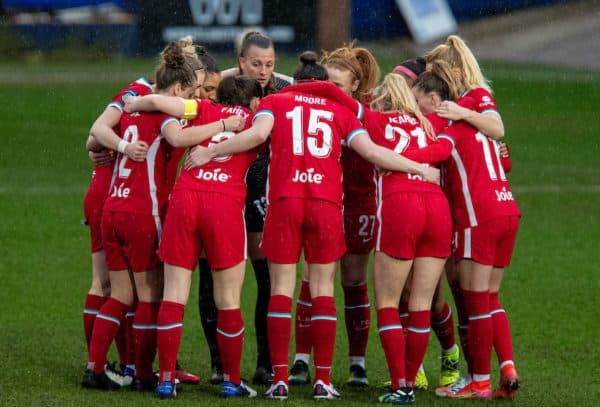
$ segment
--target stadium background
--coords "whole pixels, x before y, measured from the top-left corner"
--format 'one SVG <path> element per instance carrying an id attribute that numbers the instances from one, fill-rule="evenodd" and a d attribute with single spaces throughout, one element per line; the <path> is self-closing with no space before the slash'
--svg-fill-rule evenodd
<path id="1" fill-rule="evenodd" d="M 78 23 L 58 23 L 62 11 L 51 8 L 70 5 L 63 1 L 4 1 L 0 32 L 0 121 L 4 142 L 0 152 L 0 405 L 107 405 L 121 402 L 136 405 L 159 404 L 147 394 L 85 392 L 78 387 L 85 360 L 85 346 L 81 330 L 81 309 L 90 278 L 87 230 L 80 225 L 82 199 L 92 170 L 82 145 L 92 122 L 115 92 L 138 75 L 152 75 L 152 50 L 140 45 L 140 28 L 130 20 Z M 598 109 L 600 98 L 600 6 L 599 1 L 448 1 L 459 24 L 458 31 L 475 51 L 493 85 L 513 153 L 513 172 L 509 175 L 517 200 L 524 214 L 513 265 L 508 270 L 502 297 L 512 321 L 516 359 L 525 384 L 515 404 L 594 406 L 600 398 L 600 371 L 597 350 L 600 333 L 597 267 L 596 259 L 600 241 L 600 153 Z M 346 25 L 338 30 L 373 50 L 385 73 L 406 57 L 418 55 L 432 46 L 412 42 L 394 1 L 347 1 L 351 13 Z M 208 355 L 197 319 L 194 294 L 187 309 L 181 359 L 186 367 L 205 376 L 209 373 Z M 372 330 L 367 361 L 372 388 L 364 392 L 340 387 L 345 405 L 375 404 L 387 371 L 376 331 Z M 176 404 L 200 401 L 218 405 L 217 388 L 203 384 L 183 389 Z M 333 382 L 341 384 L 346 377 L 346 342 L 343 322 L 339 319 Z M 296 63 L 295 54 L 303 45 L 276 46 L 279 52 L 278 71 L 290 73 Z M 254 348 L 252 324 L 248 323 L 242 374 L 252 373 Z M 433 382 L 438 372 L 438 346 L 433 339 L 424 365 Z M 311 405 L 308 388 L 295 390 L 288 405 Z M 235 63 L 227 44 L 217 45 L 221 67 Z M 130 18 L 139 2 L 112 2 L 123 7 L 124 14 L 108 13 L 115 18 Z M 416 394 L 421 405 L 447 405 L 429 392 Z M 244 298 L 253 298 L 254 280 L 249 273 L 245 285 Z M 244 310 L 246 322 L 253 320 L 250 300 Z M 104 5 L 94 9 L 96 18 L 109 18 L 99 11 Z M 236 400 L 227 404 L 243 405 L 248 401 Z"/>

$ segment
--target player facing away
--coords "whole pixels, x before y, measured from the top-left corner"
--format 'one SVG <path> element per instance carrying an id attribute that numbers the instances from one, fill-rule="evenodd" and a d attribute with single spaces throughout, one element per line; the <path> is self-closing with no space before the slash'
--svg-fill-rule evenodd
<path id="1" fill-rule="evenodd" d="M 424 357 L 429 338 L 432 298 L 445 262 L 450 253 L 452 223 L 448 202 L 439 185 L 425 182 L 419 177 L 403 173 L 380 173 L 378 181 L 378 224 L 374 262 L 375 298 L 380 339 L 384 349 L 391 377 L 391 390 L 379 398 L 379 402 L 406 404 L 414 402 L 415 379 Z M 438 147 L 439 153 L 425 161 L 430 162 L 441 162 L 447 159 L 450 153 L 450 147 L 442 148 L 436 145 L 433 127 L 421 113 L 405 80 L 396 74 L 389 74 L 374 91 L 371 106 L 378 111 L 365 110 L 363 123 L 376 143 L 409 158 L 424 160 L 420 156 L 428 146 Z M 409 313 L 406 330 L 406 341 L 397 306 L 405 284 L 410 284 Z M 407 279 L 412 267 L 412 279 Z"/>
<path id="2" fill-rule="evenodd" d="M 181 126 L 177 120 L 164 114 L 144 115 L 134 113 L 122 115 L 119 125 L 121 137 L 116 149 L 120 152 L 115 162 L 109 195 L 105 202 L 102 218 L 102 235 L 111 282 L 111 297 L 100 309 L 95 323 L 90 346 L 88 368 L 82 381 L 83 387 L 108 389 L 121 387 L 106 366 L 106 355 L 125 312 L 134 303 L 134 291 L 139 301 L 133 323 L 133 333 L 136 344 L 135 351 L 135 378 L 144 384 L 153 381 L 152 363 L 156 347 L 156 315 L 162 289 L 162 272 L 155 252 L 160 236 L 162 218 L 166 210 L 167 198 L 170 191 L 169 174 L 174 172 L 168 168 L 177 166 L 177 161 L 171 159 L 172 148 L 163 140 L 166 127 L 181 131 Z M 181 47 L 175 43 L 171 43 L 163 51 L 157 73 L 156 90 L 164 93 L 189 97 L 195 90 L 197 82 L 193 66 L 184 57 Z M 149 149 L 145 160 L 135 163 L 122 154 L 131 142 L 144 143 Z M 108 139 L 114 135 L 110 128 Z"/>
<path id="3" fill-rule="evenodd" d="M 248 150 L 270 138 L 272 155 L 269 167 L 268 207 L 262 249 L 269 260 L 272 285 L 268 316 L 268 332 L 274 375 L 273 384 L 265 394 L 267 398 L 286 399 L 288 395 L 288 350 L 291 331 L 291 309 L 296 277 L 296 266 L 302 250 L 308 264 L 312 307 L 311 325 L 314 351 L 315 375 L 313 394 L 314 399 L 336 399 L 340 397 L 330 380 L 331 365 L 335 340 L 336 318 L 333 290 L 335 263 L 346 250 L 343 234 L 341 152 L 342 142 L 347 143 L 364 157 L 382 167 L 391 170 L 404 171 L 420 175 L 429 180 L 437 180 L 438 170 L 405 159 L 384 148 L 375 145 L 351 112 L 342 106 L 325 98 L 295 91 L 293 86 L 262 99 L 251 128 L 222 143 L 211 146 L 202 152 L 205 156 L 202 162 L 230 153 Z M 303 70 L 296 71 L 298 78 L 326 79 L 327 73 L 315 63 L 304 61 L 310 74 L 303 76 Z"/>
<path id="4" fill-rule="evenodd" d="M 115 152 L 98 144 L 91 135 L 86 144 L 94 161 L 94 168 L 89 186 L 84 199 L 84 211 L 86 222 L 90 230 L 92 266 L 92 283 L 86 297 L 83 315 L 84 329 L 88 351 L 90 345 L 94 324 L 99 310 L 106 301 L 110 295 L 110 285 L 109 276 L 101 234 L 101 221 L 102 209 L 109 192 L 113 169 Z M 122 114 L 124 100 L 130 95 L 144 95 L 152 92 L 152 84 L 144 78 L 140 78 L 124 88 L 113 98 L 104 111 L 95 121 L 102 124 L 106 127 L 118 132 L 118 124 Z M 133 377 L 133 341 L 127 339 L 130 335 L 133 312 L 128 311 L 125 318 L 121 323 L 115 341 L 118 349 L 121 371 L 128 379 L 122 383 L 127 384 Z M 125 151 L 130 160 L 139 161 L 144 159 L 147 151 L 147 145 L 139 143 L 132 143 Z"/>
<path id="5" fill-rule="evenodd" d="M 504 136 L 504 129 L 501 117 L 497 110 L 495 101 L 492 95 L 489 83 L 483 75 L 474 56 L 468 47 L 460 37 L 451 34 L 444 44 L 439 45 L 426 55 L 428 67 L 434 64 L 446 62 L 449 66 L 452 74 L 447 82 L 450 90 L 451 98 L 456 99 L 456 103 L 447 101 L 442 103 L 435 111 L 442 117 L 454 120 L 464 120 L 473 126 L 482 134 L 492 139 L 497 140 Z M 512 346 L 507 345 L 502 347 L 511 349 L 506 355 L 502 356 L 500 388 L 506 390 L 502 392 L 496 392 L 495 396 L 501 398 L 514 396 L 514 392 L 519 386 L 519 381 L 512 359 L 504 359 L 512 356 Z M 459 330 L 464 349 L 466 344 L 465 357 L 469 357 L 468 337 L 471 335 L 463 328 Z M 459 103 L 462 98 L 469 98 L 474 101 L 472 107 L 466 108 Z M 507 319 L 506 322 L 497 322 L 503 326 L 502 330 L 509 332 Z M 469 380 L 463 380 L 454 388 L 460 388 L 464 382 Z M 503 335 L 504 341 L 510 341 L 510 336 Z"/>
<path id="6" fill-rule="evenodd" d="M 109 157 L 113 158 L 107 161 L 110 167 L 105 173 L 94 176 L 86 197 L 84 206 L 87 217 L 91 217 L 90 222 L 91 226 L 90 230 L 96 242 L 100 241 L 100 220 L 103 204 L 108 192 L 112 175 L 112 165 L 114 161 L 114 154 L 121 139 L 117 134 L 119 121 L 121 116 L 125 100 L 132 96 L 144 95 L 152 92 L 154 84 L 144 78 L 140 78 L 122 91 L 110 104 L 92 126 L 86 146 L 91 151 L 102 151 L 98 153 L 92 153 L 96 163 Z M 134 306 L 125 313 L 125 318 L 119 329 L 115 341 L 119 350 L 121 370 L 111 369 L 114 373 L 123 374 L 122 381 L 123 386 L 131 385 L 134 374 L 134 342 L 132 332 L 132 323 L 137 299 L 134 299 Z M 198 59 L 200 52 L 194 44 L 191 36 L 180 38 L 178 43 L 182 50 L 183 54 L 194 70 L 198 85 L 203 83 L 205 75 L 205 69 L 202 63 Z M 110 287 L 103 251 L 101 256 L 93 255 L 94 267 L 94 274 L 93 287 L 98 285 L 97 275 L 105 276 L 102 281 L 106 283 L 105 290 L 110 295 Z M 148 147 L 145 143 L 136 142 L 126 145 L 124 152 L 130 160 L 139 161 L 145 159 Z M 182 383 L 195 384 L 199 382 L 199 377 L 183 369 L 178 362 L 177 379 Z M 91 335 L 97 310 L 86 306 L 84 318 L 86 330 Z M 178 160 L 181 156 L 182 150 L 173 150 L 173 160 Z M 102 137 L 107 148 L 97 142 L 96 137 Z M 168 177 L 174 180 L 176 172 L 176 166 Z M 106 270 L 97 274 L 97 270 Z M 106 150 L 112 154 L 107 155 Z"/>
<path id="7" fill-rule="evenodd" d="M 157 323 L 160 373 L 156 394 L 162 398 L 174 398 L 176 394 L 174 383 L 176 359 L 182 334 L 183 311 L 189 295 L 192 273 L 199 255 L 203 250 L 213 270 L 212 276 L 217 314 L 216 337 L 223 370 L 224 381 L 220 397 L 254 397 L 257 393 L 241 381 L 240 366 L 244 335 L 244 325 L 240 308 L 240 295 L 245 270 L 246 250 L 246 237 L 243 214 L 243 209 L 246 190 L 244 176 L 257 154 L 256 150 L 217 159 L 203 168 L 191 168 L 187 162 L 173 191 L 165 224 L 164 234 L 159 247 L 159 255 L 165 263 L 165 288 Z M 176 114 L 195 118 L 192 127 L 185 130 L 183 134 L 198 134 L 202 127 L 211 128 L 218 126 L 217 134 L 204 138 L 199 145 L 206 146 L 226 140 L 235 133 L 229 130 L 232 116 L 242 125 L 235 128 L 239 130 L 251 122 L 252 112 L 248 109 L 255 107 L 263 91 L 257 81 L 247 77 L 229 77 L 222 81 L 217 90 L 217 99 L 226 104 L 220 104 L 207 100 L 180 101 L 171 97 L 167 106 L 155 97 L 132 101 L 132 109 L 151 109 L 155 107 L 170 111 L 169 102 L 174 102 Z M 155 99 L 156 104 L 145 104 Z"/>
<path id="8" fill-rule="evenodd" d="M 489 380 L 491 345 L 495 346 L 501 369 L 500 385 L 493 396 L 497 398 L 512 398 L 520 383 L 514 365 L 510 330 L 507 317 L 498 300 L 498 293 L 504 269 L 510 261 L 518 224 L 519 211 L 505 176 L 506 159 L 498 143 L 484 136 L 480 131 L 463 121 L 454 122 L 444 133 L 448 136 L 440 135 L 440 141 L 453 142 L 452 158 L 445 166 L 445 182 L 452 206 L 453 216 L 455 220 L 455 246 L 454 259 L 457 263 L 462 294 L 457 300 L 464 303 L 460 306 L 465 308 L 467 323 L 468 346 L 463 348 L 469 368 L 470 375 L 453 386 L 437 389 L 436 394 L 442 397 L 459 398 L 488 398 L 492 396 Z M 431 97 L 430 93 L 443 94 L 443 86 L 448 86 L 440 77 L 436 79 L 432 72 L 419 80 L 415 87 L 415 94 L 422 104 Z M 495 104 L 491 105 L 489 100 L 478 100 L 470 98 L 458 99 L 458 104 L 470 109 L 476 109 L 481 105 L 495 109 Z M 445 80 L 452 81 L 452 74 L 441 75 Z M 439 68 L 450 70 L 447 64 L 441 63 Z"/>
<path id="9" fill-rule="evenodd" d="M 347 252 L 341 257 L 341 279 L 344 295 L 344 314 L 349 347 L 348 348 L 350 374 L 347 382 L 348 386 L 359 387 L 368 385 L 365 357 L 370 325 L 370 307 L 367 286 L 367 269 L 370 253 L 374 246 L 374 233 L 376 213 L 376 195 L 375 174 L 373 165 L 351 149 L 344 147 L 342 150 L 341 163 L 343 170 L 343 186 L 344 230 Z M 366 49 L 348 44 L 325 54 L 322 60 L 329 76 L 329 80 L 339 86 L 342 90 L 362 103 L 367 103 L 371 92 L 379 79 L 380 71 L 374 56 Z M 310 318 L 310 290 L 306 272 L 303 272 L 302 284 L 296 306 L 296 352 L 289 378 L 290 384 L 304 384 L 310 380 L 308 367 L 311 353 Z"/>

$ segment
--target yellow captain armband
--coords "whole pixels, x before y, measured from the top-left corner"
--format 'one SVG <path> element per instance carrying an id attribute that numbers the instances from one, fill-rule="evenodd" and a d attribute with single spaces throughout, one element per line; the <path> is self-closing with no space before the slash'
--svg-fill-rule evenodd
<path id="1" fill-rule="evenodd" d="M 186 119 L 193 119 L 197 116 L 198 112 L 198 104 L 196 100 L 194 99 L 183 99 L 184 107 L 184 113 L 181 118 Z"/>

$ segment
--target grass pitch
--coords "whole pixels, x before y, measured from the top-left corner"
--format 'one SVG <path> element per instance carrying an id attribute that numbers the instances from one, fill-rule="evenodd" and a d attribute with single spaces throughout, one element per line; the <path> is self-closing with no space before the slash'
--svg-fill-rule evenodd
<path id="1" fill-rule="evenodd" d="M 127 391 L 109 393 L 82 390 L 79 384 L 87 358 L 80 314 L 91 277 L 88 230 L 81 225 L 82 201 L 92 170 L 83 145 L 91 123 L 118 90 L 139 76 L 151 74 L 154 60 L 81 63 L 0 63 L 0 119 L 4 141 L 0 151 L 0 380 L 0 406 L 43 405 L 151 405 L 163 403 L 148 394 L 137 394 Z M 484 64 L 486 75 L 491 78 L 513 156 L 513 171 L 509 176 L 523 215 L 513 264 L 507 271 L 501 297 L 512 324 L 516 363 L 524 384 L 514 403 L 526 406 L 594 406 L 600 398 L 600 365 L 597 354 L 600 325 L 598 318 L 600 282 L 596 257 L 600 246 L 600 123 L 597 112 L 600 104 L 600 74 L 538 67 Z M 365 390 L 352 390 L 343 385 L 347 377 L 347 345 L 341 305 L 342 291 L 338 291 L 338 334 L 332 379 L 341 391 L 344 406 L 374 405 L 387 377 L 387 368 L 376 330 L 374 312 L 367 362 L 371 387 Z M 196 277 L 186 314 L 180 360 L 186 368 L 206 378 L 209 374 L 208 353 L 198 320 Z M 255 348 L 252 312 L 256 289 L 253 275 L 249 267 L 242 299 L 247 326 L 242 372 L 249 379 L 255 366 Z M 229 400 L 225 403 L 217 398 L 218 387 L 204 384 L 184 387 L 174 404 L 203 403 L 211 405 L 267 405 L 265 400 Z M 433 386 L 439 371 L 437 341 L 433 338 L 424 365 Z M 286 405 L 313 406 L 309 387 L 294 388 Z M 437 399 L 431 391 L 417 393 L 418 405 L 454 405 L 462 403 Z M 291 73 L 296 60 L 281 59 L 279 67 L 282 72 Z M 388 72 L 397 60 L 380 59 L 383 72 Z"/>

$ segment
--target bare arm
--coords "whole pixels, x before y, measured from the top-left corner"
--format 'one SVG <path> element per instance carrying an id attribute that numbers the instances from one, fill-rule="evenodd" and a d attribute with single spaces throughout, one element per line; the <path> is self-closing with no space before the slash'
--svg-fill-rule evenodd
<path id="1" fill-rule="evenodd" d="M 425 180 L 438 184 L 440 183 L 440 170 L 415 162 L 399 155 L 393 151 L 375 144 L 370 138 L 366 132 L 355 135 L 350 141 L 350 147 L 359 153 L 362 157 L 383 169 L 388 170 L 409 173 L 421 176 Z"/>
<path id="2" fill-rule="evenodd" d="M 122 113 L 114 107 L 108 106 L 105 110 L 96 120 L 90 129 L 90 133 L 95 139 L 99 143 L 105 147 L 119 152 L 119 146 L 121 146 L 122 153 L 135 161 L 143 161 L 147 155 L 148 145 L 142 141 L 131 143 L 126 142 L 114 132 L 113 127 L 118 124 Z"/>
<path id="3" fill-rule="evenodd" d="M 239 133 L 223 142 L 211 145 L 207 148 L 197 147 L 189 156 L 185 163 L 185 168 L 188 169 L 203 165 L 216 157 L 231 154 L 247 151 L 265 142 L 271 132 L 274 122 L 272 116 L 262 115 L 255 118 L 253 126 Z"/>
<path id="4" fill-rule="evenodd" d="M 90 134 L 89 134 L 87 139 L 86 142 L 86 148 L 89 152 L 93 152 L 97 153 L 105 149 L 104 146 L 97 142 L 94 137 Z"/>
<path id="5" fill-rule="evenodd" d="M 131 96 L 126 99 L 124 109 L 127 113 L 144 111 L 145 112 L 160 111 L 173 116 L 180 117 L 184 116 L 185 112 L 185 106 L 184 99 L 179 97 L 154 94 L 143 96 Z"/>
<path id="6" fill-rule="evenodd" d="M 203 125 L 189 127 L 183 130 L 180 124 L 174 121 L 170 122 L 163 128 L 162 132 L 168 143 L 175 147 L 190 147 L 199 144 L 205 140 L 223 132 L 238 131 L 243 129 L 245 125 L 245 121 L 241 116 L 233 115 L 227 118 Z"/>
<path id="7" fill-rule="evenodd" d="M 464 120 L 487 136 L 495 140 L 501 139 L 504 135 L 504 128 L 502 120 L 500 116 L 497 112 L 490 112 L 482 113 L 460 106 L 454 102 L 450 101 L 443 101 L 436 110 L 436 112 L 440 117 L 452 120 Z"/>

